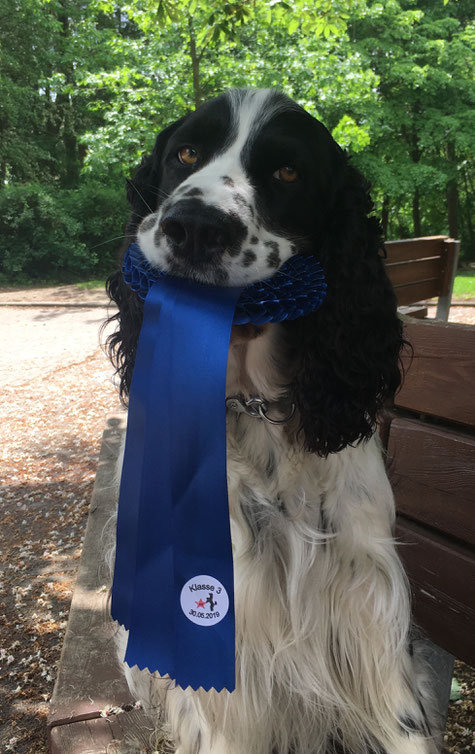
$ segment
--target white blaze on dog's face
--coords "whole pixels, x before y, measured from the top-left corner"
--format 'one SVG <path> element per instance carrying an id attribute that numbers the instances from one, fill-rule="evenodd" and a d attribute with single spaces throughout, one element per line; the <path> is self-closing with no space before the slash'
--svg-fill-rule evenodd
<path id="1" fill-rule="evenodd" d="M 158 166 L 159 183 L 155 188 L 159 197 L 157 210 L 144 218 L 138 228 L 137 240 L 149 263 L 171 274 L 210 284 L 238 286 L 271 276 L 292 254 L 312 251 L 308 240 L 330 199 L 328 189 L 334 143 L 325 128 L 290 99 L 270 90 L 234 90 L 204 105 L 181 121 L 171 133 Z"/>

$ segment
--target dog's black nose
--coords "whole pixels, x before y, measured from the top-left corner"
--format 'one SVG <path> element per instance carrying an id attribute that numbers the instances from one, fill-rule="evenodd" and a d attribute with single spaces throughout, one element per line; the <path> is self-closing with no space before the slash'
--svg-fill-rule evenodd
<path id="1" fill-rule="evenodd" d="M 239 239 L 239 227 L 240 223 L 216 208 L 191 200 L 176 203 L 166 212 L 160 223 L 160 228 L 168 239 L 175 254 L 195 264 L 212 261 L 223 254 L 225 250 L 234 248 Z"/>
<path id="2" fill-rule="evenodd" d="M 194 251 L 201 251 L 206 254 L 213 255 L 224 252 L 227 244 L 225 234 L 221 228 L 208 222 L 203 218 L 195 216 L 185 217 L 177 217 L 169 213 L 163 219 L 161 223 L 161 228 L 164 233 L 172 243 L 176 252 L 181 253 L 187 256 L 193 256 Z"/>

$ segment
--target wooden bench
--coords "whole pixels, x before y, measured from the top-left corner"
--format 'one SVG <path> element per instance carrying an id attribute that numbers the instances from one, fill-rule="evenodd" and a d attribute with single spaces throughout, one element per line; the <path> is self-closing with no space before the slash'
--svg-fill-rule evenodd
<path id="1" fill-rule="evenodd" d="M 444 236 L 432 236 L 412 239 L 389 241 L 385 243 L 387 258 L 385 262 L 387 272 L 397 295 L 399 305 L 404 313 L 417 317 L 424 317 L 427 313 L 427 307 L 412 305 L 430 298 L 438 297 L 436 318 L 447 322 L 452 297 L 453 283 L 457 267 L 460 242 Z"/>
<path id="2" fill-rule="evenodd" d="M 415 618 L 432 641 L 453 655 L 475 666 L 475 327 L 412 319 L 406 326 L 406 336 L 414 348 L 413 362 L 407 354 L 404 360 L 406 375 L 404 384 L 395 401 L 395 414 L 390 424 L 387 437 L 388 471 L 395 495 L 398 514 L 397 537 L 401 543 L 400 552 L 412 585 Z"/>

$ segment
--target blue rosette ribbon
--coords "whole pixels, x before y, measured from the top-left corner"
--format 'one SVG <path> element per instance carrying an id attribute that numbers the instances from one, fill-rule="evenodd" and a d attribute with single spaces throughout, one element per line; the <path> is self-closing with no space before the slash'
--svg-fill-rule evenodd
<path id="1" fill-rule="evenodd" d="M 116 554 L 111 609 L 112 617 L 129 630 L 125 660 L 128 665 L 170 676 L 180 687 L 235 690 L 235 631 L 232 551 L 226 475 L 226 449 L 225 386 L 228 349 L 232 324 L 261 324 L 302 317 L 318 309 L 325 297 L 326 287 L 322 268 L 312 256 L 292 256 L 273 277 L 243 288 L 206 286 L 170 276 L 148 264 L 137 243 L 126 251 L 122 269 L 124 280 L 146 303 L 130 391 L 128 421 L 118 509 Z"/>

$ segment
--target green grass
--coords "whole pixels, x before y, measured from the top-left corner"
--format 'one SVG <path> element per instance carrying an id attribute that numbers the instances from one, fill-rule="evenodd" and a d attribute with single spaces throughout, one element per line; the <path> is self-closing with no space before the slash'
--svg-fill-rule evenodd
<path id="1" fill-rule="evenodd" d="M 90 290 L 99 288 L 104 289 L 105 287 L 105 280 L 91 280 L 89 281 L 79 282 L 76 284 L 78 288 L 85 290 Z"/>
<path id="2" fill-rule="evenodd" d="M 5 279 L 5 280 L 0 277 L 0 291 L 10 290 L 10 291 L 30 289 L 36 289 L 56 287 L 67 285 L 75 285 L 82 290 L 86 290 L 105 289 L 105 279 L 84 281 L 64 280 L 61 281 L 53 279 L 45 280 L 38 279 L 32 280 L 25 279 L 24 281 L 18 281 L 11 283 Z"/>
<path id="3" fill-rule="evenodd" d="M 453 299 L 458 299 L 462 300 L 467 299 L 475 299 L 475 270 L 466 270 L 458 272 L 455 278 L 453 292 Z"/>

